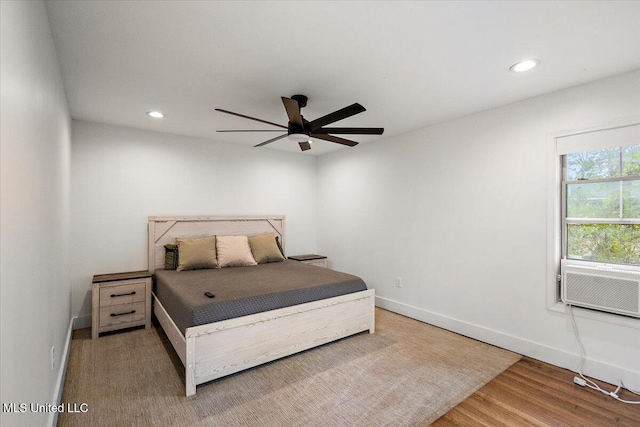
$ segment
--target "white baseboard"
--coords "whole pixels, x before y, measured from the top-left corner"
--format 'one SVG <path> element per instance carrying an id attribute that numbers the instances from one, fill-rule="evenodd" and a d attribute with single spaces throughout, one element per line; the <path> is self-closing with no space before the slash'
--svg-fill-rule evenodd
<path id="1" fill-rule="evenodd" d="M 91 315 L 84 315 L 82 316 L 78 316 L 74 318 L 75 320 L 73 326 L 73 330 L 83 329 L 84 328 L 88 328 L 92 326 L 91 317 Z"/>
<path id="2" fill-rule="evenodd" d="M 396 301 L 387 298 L 376 296 L 376 306 L 477 340 L 543 361 L 575 372 L 580 363 L 580 355 L 569 352 L 478 325 Z M 640 373 L 600 361 L 586 358 L 584 367 L 585 375 L 613 384 L 618 385 L 622 378 L 627 387 L 636 390 L 640 389 Z"/>
<path id="3" fill-rule="evenodd" d="M 70 319 L 69 326 L 61 359 L 55 386 L 52 402 L 53 406 L 57 406 L 61 404 L 63 389 L 69 357 L 71 345 L 72 335 L 76 318 L 74 317 Z M 54 427 L 57 425 L 58 417 L 58 412 L 50 412 L 47 426 Z"/>

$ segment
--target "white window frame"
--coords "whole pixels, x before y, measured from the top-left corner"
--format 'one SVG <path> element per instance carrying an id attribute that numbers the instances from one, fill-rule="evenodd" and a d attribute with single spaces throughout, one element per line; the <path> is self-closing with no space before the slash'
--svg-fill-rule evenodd
<path id="1" fill-rule="evenodd" d="M 605 123 L 587 128 L 550 133 L 547 137 L 547 252 L 546 293 L 547 310 L 558 313 L 569 314 L 569 309 L 560 299 L 559 275 L 562 256 L 563 210 L 562 202 L 563 188 L 562 184 L 563 178 L 563 154 L 558 153 L 558 139 L 608 130 L 613 130 L 631 126 L 640 125 L 640 116 L 635 116 L 617 121 Z M 640 329 L 640 320 L 610 313 L 574 307 L 574 314 L 577 316 Z"/>

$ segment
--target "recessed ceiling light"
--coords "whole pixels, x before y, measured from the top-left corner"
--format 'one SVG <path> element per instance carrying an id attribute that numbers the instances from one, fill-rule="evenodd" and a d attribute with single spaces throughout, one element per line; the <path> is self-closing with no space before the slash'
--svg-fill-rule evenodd
<path id="1" fill-rule="evenodd" d="M 146 114 L 153 118 L 163 118 L 164 116 L 164 114 L 158 111 L 149 111 L 151 112 L 147 112 Z"/>
<path id="2" fill-rule="evenodd" d="M 528 71 L 534 68 L 540 64 L 540 60 L 536 59 L 528 59 L 519 62 L 510 67 L 509 71 L 517 73 Z"/>

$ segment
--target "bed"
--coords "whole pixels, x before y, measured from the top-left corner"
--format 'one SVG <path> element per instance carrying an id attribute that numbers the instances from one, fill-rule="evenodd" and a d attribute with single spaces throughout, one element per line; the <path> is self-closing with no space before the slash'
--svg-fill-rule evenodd
<path id="1" fill-rule="evenodd" d="M 154 313 L 185 367 L 185 387 L 187 396 L 195 395 L 197 385 L 336 340 L 364 331 L 374 332 L 374 290 L 363 287 L 357 277 L 289 260 L 249 267 L 232 267 L 207 271 L 199 270 L 188 272 L 163 271 L 165 244 L 174 242 L 176 238 L 195 237 L 210 235 L 243 235 L 252 236 L 273 232 L 285 248 L 283 216 L 246 217 L 149 217 L 149 271 L 155 273 Z M 202 302 L 193 295 L 200 295 L 203 288 L 191 289 L 192 295 L 179 294 L 181 279 L 205 286 L 212 274 L 219 283 L 232 283 L 237 277 L 245 283 L 258 277 L 283 277 L 282 284 L 272 280 L 265 285 L 261 279 L 254 285 L 278 287 L 265 293 L 284 292 L 289 305 L 283 306 L 257 301 L 236 305 L 238 286 L 217 289 L 216 301 Z M 304 276 L 301 292 L 289 286 L 290 278 Z M 191 299 L 198 301 L 189 311 L 180 304 Z M 345 281 L 338 290 L 331 280 Z M 211 304 L 218 304 L 211 310 Z"/>

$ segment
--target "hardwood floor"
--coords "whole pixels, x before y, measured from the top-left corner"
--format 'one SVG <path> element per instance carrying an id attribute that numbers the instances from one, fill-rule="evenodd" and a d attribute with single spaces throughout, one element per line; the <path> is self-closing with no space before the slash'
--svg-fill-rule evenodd
<path id="1" fill-rule="evenodd" d="M 465 426 L 640 426 L 640 405 L 625 404 L 594 390 L 573 384 L 574 373 L 570 371 L 533 359 L 525 357 L 505 371 L 439 419 L 432 425 L 436 427 Z M 628 400 L 640 400 L 640 397 L 625 390 L 620 393 L 620 398 Z M 615 387 L 605 387 L 613 391 Z"/>

